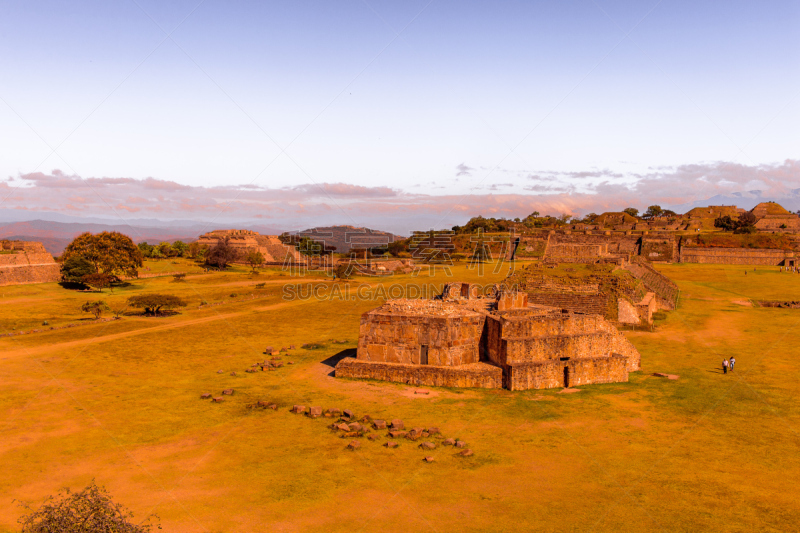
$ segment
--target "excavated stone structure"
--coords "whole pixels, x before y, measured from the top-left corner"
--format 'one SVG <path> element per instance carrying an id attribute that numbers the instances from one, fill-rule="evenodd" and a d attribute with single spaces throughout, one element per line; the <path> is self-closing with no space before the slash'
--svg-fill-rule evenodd
<path id="1" fill-rule="evenodd" d="M 429 386 L 503 388 L 519 390 L 562 387 L 595 383 L 623 382 L 628 380 L 628 372 L 639 370 L 641 357 L 635 347 L 602 316 L 528 304 L 526 293 L 502 291 L 489 298 L 478 297 L 475 286 L 464 283 L 452 283 L 446 286 L 440 300 L 391 300 L 382 306 L 361 316 L 357 358 L 346 358 L 339 362 L 335 371 L 336 377 L 367 378 Z"/>
<path id="2" fill-rule="evenodd" d="M 56 282 L 60 280 L 60 268 L 41 243 L 29 241 L 17 241 L 1 240 L 0 245 L 0 286 L 8 285 Z"/>
<path id="3" fill-rule="evenodd" d="M 294 262 L 300 262 L 300 254 L 295 248 L 283 244 L 278 237 L 273 235 L 265 236 L 250 230 L 217 230 L 201 235 L 198 239 L 197 244 L 213 247 L 220 240 L 228 238 L 229 245 L 237 251 L 242 258 L 251 251 L 257 251 L 262 253 L 266 263 L 283 263 L 288 260 Z"/>

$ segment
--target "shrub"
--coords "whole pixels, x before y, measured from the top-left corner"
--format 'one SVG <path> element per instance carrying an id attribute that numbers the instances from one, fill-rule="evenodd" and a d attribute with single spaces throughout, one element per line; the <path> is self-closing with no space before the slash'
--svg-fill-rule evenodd
<path id="1" fill-rule="evenodd" d="M 94 314 L 95 319 L 99 319 L 101 315 L 104 311 L 110 311 L 110 309 L 106 302 L 102 300 L 91 302 L 85 302 L 81 307 L 81 311 Z"/>
<path id="2" fill-rule="evenodd" d="M 30 512 L 20 518 L 19 522 L 22 526 L 22 533 L 49 533 L 53 532 L 76 533 L 146 533 L 151 531 L 151 524 L 134 524 L 130 520 L 134 515 L 119 503 L 114 503 L 105 488 L 98 487 L 93 480 L 89 485 L 79 492 L 71 493 L 69 489 L 63 489 L 57 498 L 49 496 L 39 508 L 34 510 L 29 506 L 24 506 Z"/>
<path id="3" fill-rule="evenodd" d="M 178 282 L 185 281 L 186 273 L 181 272 L 173 274 L 173 281 Z"/>

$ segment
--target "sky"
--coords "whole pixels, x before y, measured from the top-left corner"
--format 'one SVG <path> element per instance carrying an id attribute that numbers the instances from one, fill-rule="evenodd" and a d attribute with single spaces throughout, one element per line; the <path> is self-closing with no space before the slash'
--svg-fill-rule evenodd
<path id="1" fill-rule="evenodd" d="M 339 222 L 407 232 L 421 223 L 445 228 L 476 215 L 522 217 L 533 211 L 579 214 L 655 204 L 683 205 L 720 195 L 759 190 L 763 197 L 781 198 L 800 186 L 800 3 L 789 1 L 743 2 L 663 1 L 447 1 L 237 2 L 213 0 L 172 1 L 64 2 L 27 0 L 3 2 L 0 12 L 0 211 L 16 210 L 38 219 L 52 213 L 125 219 L 266 220 L 290 230 Z"/>

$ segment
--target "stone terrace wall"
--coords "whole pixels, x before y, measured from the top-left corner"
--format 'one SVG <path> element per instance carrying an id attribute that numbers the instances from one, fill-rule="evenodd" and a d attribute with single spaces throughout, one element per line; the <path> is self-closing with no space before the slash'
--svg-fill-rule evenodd
<path id="1" fill-rule="evenodd" d="M 668 278 L 643 261 L 636 261 L 628 264 L 623 267 L 627 270 L 643 283 L 648 290 L 655 293 L 659 305 L 665 309 L 672 310 L 676 309 L 679 292 L 677 285 Z"/>
<path id="2" fill-rule="evenodd" d="M 680 256 L 682 263 L 718 264 L 741 265 L 769 265 L 776 266 L 782 264 L 786 256 L 786 251 L 777 249 L 726 248 L 707 248 L 681 247 Z"/>
<path id="3" fill-rule="evenodd" d="M 366 313 L 362 316 L 359 336 L 358 353 L 358 360 L 411 364 L 420 364 L 420 345 L 428 345 L 428 364 L 441 366 L 474 363 L 479 362 L 479 346 L 483 327 L 484 317 L 476 313 L 453 317 L 395 315 L 380 313 Z"/>
<path id="4" fill-rule="evenodd" d="M 43 245 L 39 242 L 17 241 L 11 241 L 3 240 L 0 245 L 0 249 L 7 253 L 0 253 L 0 286 L 8 285 L 55 282 L 60 279 L 60 267 L 46 251 Z"/>
<path id="5" fill-rule="evenodd" d="M 498 367 L 480 363 L 451 367 L 414 365 L 391 363 L 381 363 L 360 361 L 352 358 L 345 358 L 338 363 L 335 370 L 335 377 L 373 379 L 404 383 L 419 386 L 460 387 L 475 388 L 502 388 L 503 382 L 502 370 Z"/>
<path id="6" fill-rule="evenodd" d="M 507 370 L 506 387 L 512 390 L 523 390 L 564 387 L 564 367 L 569 370 L 569 386 L 576 386 L 594 383 L 628 382 L 627 357 L 617 354 L 612 356 L 577 360 L 514 364 Z"/>
<path id="7" fill-rule="evenodd" d="M 608 304 L 610 296 L 602 293 L 594 294 L 564 293 L 548 293 L 528 291 L 529 299 L 529 303 L 533 304 L 549 306 L 584 313 L 595 314 L 603 316 L 607 315 L 609 309 Z"/>

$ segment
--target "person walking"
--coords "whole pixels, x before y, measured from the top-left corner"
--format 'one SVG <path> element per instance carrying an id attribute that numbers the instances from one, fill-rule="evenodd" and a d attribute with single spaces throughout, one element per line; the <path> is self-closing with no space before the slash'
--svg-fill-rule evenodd
<path id="1" fill-rule="evenodd" d="M 735 363 L 735 358 L 733 357 L 731 357 L 729 361 L 729 367 L 731 372 L 733 372 Z"/>
<path id="2" fill-rule="evenodd" d="M 729 363 L 727 359 L 723 359 L 722 366 L 724 375 L 725 374 L 727 374 L 728 367 Z"/>

